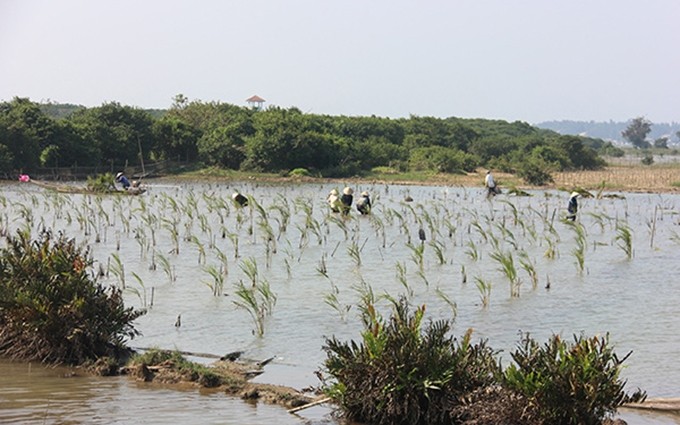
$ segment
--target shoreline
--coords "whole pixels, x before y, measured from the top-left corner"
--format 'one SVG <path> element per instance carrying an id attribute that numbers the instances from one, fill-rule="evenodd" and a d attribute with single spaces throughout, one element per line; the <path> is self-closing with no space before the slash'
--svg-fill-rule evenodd
<path id="1" fill-rule="evenodd" d="M 494 177 L 499 187 L 506 190 L 513 188 L 524 190 L 560 190 L 570 192 L 576 187 L 592 191 L 643 193 L 666 193 L 675 194 L 680 193 L 680 167 L 671 165 L 660 164 L 656 166 L 607 166 L 600 170 L 553 172 L 553 182 L 542 186 L 530 186 L 513 174 L 493 171 Z M 209 170 L 162 176 L 152 179 L 183 181 L 196 181 L 201 180 L 213 182 L 228 181 L 226 182 L 247 181 L 288 184 L 292 183 L 325 184 L 333 183 L 346 184 L 402 185 L 454 186 L 484 189 L 485 169 L 479 169 L 475 172 L 464 174 L 429 173 L 415 174 L 411 173 L 373 174 L 340 178 L 305 176 L 286 176 L 264 173 L 250 173 L 226 170 L 222 172 L 216 172 Z"/>

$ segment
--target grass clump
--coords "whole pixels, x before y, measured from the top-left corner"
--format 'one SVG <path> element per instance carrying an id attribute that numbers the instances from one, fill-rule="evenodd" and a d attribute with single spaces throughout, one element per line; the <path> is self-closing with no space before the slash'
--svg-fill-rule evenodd
<path id="1" fill-rule="evenodd" d="M 328 393 L 339 402 L 344 413 L 351 420 L 375 424 L 451 424 L 450 411 L 464 395 L 478 388 L 492 384 L 500 369 L 493 357 L 493 352 L 484 342 L 474 345 L 470 343 L 471 333 L 466 334 L 460 342 L 449 335 L 452 322 L 444 320 L 423 324 L 425 306 L 419 307 L 411 314 L 407 301 L 402 299 L 394 303 L 393 317 L 386 321 L 379 317 L 372 305 L 367 305 L 363 310 L 365 328 L 360 342 L 341 342 L 334 338 L 327 339 L 324 348 L 327 354 L 325 365 L 327 372 L 338 382 L 327 388 Z"/>
<path id="2" fill-rule="evenodd" d="M 424 305 L 411 313 L 408 303 L 403 299 L 393 302 L 393 314 L 389 320 L 382 320 L 371 303 L 365 301 L 362 309 L 364 326 L 360 341 L 340 342 L 334 337 L 326 340 L 324 347 L 327 357 L 324 367 L 331 379 L 325 386 L 326 393 L 338 403 L 343 414 L 351 421 L 375 424 L 456 424 L 591 425 L 604 423 L 623 403 L 643 401 L 647 394 L 639 390 L 630 396 L 624 392 L 625 381 L 619 379 L 622 364 L 630 354 L 619 360 L 606 337 L 576 337 L 571 345 L 555 335 L 543 347 L 526 335 L 511 356 L 515 363 L 503 371 L 494 351 L 483 341 L 472 345 L 470 330 L 459 340 L 450 336 L 451 321 L 424 322 Z"/>
<path id="3" fill-rule="evenodd" d="M 563 425 L 599 424 L 624 403 L 644 401 L 646 394 L 640 389 L 630 396 L 624 392 L 625 381 L 619 379 L 622 364 L 631 353 L 619 359 L 609 344 L 608 336 L 587 338 L 583 336 L 574 336 L 574 343 L 569 343 L 557 335 L 553 335 L 542 347 L 527 334 L 522 340 L 512 357 L 516 364 L 511 365 L 505 372 L 505 382 L 508 387 L 523 395 L 537 408 L 543 423 Z"/>
<path id="4" fill-rule="evenodd" d="M 114 288 L 103 288 L 88 271 L 92 264 L 88 251 L 77 247 L 75 240 L 53 235 L 50 231 L 44 231 L 37 240 L 32 241 L 28 233 L 18 232 L 17 236 L 7 236 L 7 247 L 0 249 L 0 355 L 27 360 L 35 360 L 48 363 L 81 364 L 106 356 L 121 358 L 127 353 L 125 342 L 139 334 L 131 323 L 145 312 L 125 307 L 120 289 Z"/>

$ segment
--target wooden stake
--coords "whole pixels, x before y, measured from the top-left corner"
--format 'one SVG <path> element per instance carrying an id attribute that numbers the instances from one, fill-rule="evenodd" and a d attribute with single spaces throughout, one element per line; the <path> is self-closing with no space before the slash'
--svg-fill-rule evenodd
<path id="1" fill-rule="evenodd" d="M 322 404 L 329 402 L 332 399 L 329 397 L 325 397 L 323 398 L 318 400 L 304 405 L 293 408 L 288 410 L 288 413 L 295 413 L 302 410 Z"/>

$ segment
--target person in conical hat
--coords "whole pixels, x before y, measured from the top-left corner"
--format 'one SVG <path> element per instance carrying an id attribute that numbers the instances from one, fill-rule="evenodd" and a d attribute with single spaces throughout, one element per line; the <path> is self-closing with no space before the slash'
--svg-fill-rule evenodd
<path id="1" fill-rule="evenodd" d="M 329 194 L 326 200 L 330 207 L 332 212 L 336 213 L 340 212 L 341 207 L 341 203 L 339 195 L 339 193 L 336 189 L 332 189 Z"/>
<path id="2" fill-rule="evenodd" d="M 115 177 L 115 181 L 121 184 L 123 188 L 123 189 L 127 190 L 131 185 L 129 181 L 123 173 L 124 172 L 118 172 Z"/>
<path id="3" fill-rule="evenodd" d="M 343 215 L 348 215 L 353 201 L 353 191 L 350 187 L 346 187 L 343 189 L 343 193 L 340 199 L 342 205 L 341 208 Z"/>
<path id="4" fill-rule="evenodd" d="M 364 192 L 361 192 L 360 196 L 356 203 L 356 207 L 357 209 L 362 215 L 369 214 L 371 209 L 371 203 L 369 195 L 370 194 L 366 191 L 362 191 Z"/>
<path id="5" fill-rule="evenodd" d="M 237 205 L 240 207 L 244 207 L 248 205 L 248 199 L 237 191 L 232 194 L 232 199 L 235 203 Z"/>
<path id="6" fill-rule="evenodd" d="M 573 221 L 575 220 L 578 209 L 578 204 L 577 199 L 580 194 L 575 191 L 571 193 L 568 204 L 568 209 L 567 207 L 568 212 L 567 219 Z"/>

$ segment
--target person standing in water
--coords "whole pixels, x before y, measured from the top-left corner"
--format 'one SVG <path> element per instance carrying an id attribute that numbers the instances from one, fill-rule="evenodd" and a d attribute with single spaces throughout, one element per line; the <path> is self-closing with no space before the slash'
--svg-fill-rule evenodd
<path id="1" fill-rule="evenodd" d="M 371 203 L 369 195 L 367 191 L 363 191 L 360 196 L 356 203 L 356 207 L 357 209 L 362 215 L 369 214 L 371 209 Z"/>
<path id="2" fill-rule="evenodd" d="M 490 170 L 487 170 L 485 180 L 485 186 L 487 189 L 487 199 L 499 193 L 498 189 L 492 174 L 491 174 Z"/>
<path id="3" fill-rule="evenodd" d="M 337 213 L 340 212 L 341 204 L 339 194 L 337 190 L 336 189 L 332 189 L 329 194 L 326 200 L 330 208 L 333 213 Z"/>
<path id="4" fill-rule="evenodd" d="M 343 193 L 340 199 L 341 203 L 341 211 L 343 215 L 348 215 L 350 211 L 353 200 L 353 191 L 350 187 L 346 187 L 343 189 Z"/>
<path id="5" fill-rule="evenodd" d="M 576 192 L 572 192 L 569 199 L 568 203 L 567 212 L 568 210 L 567 219 L 573 221 L 575 220 L 578 209 L 578 204 L 577 199 L 580 193 Z"/>

